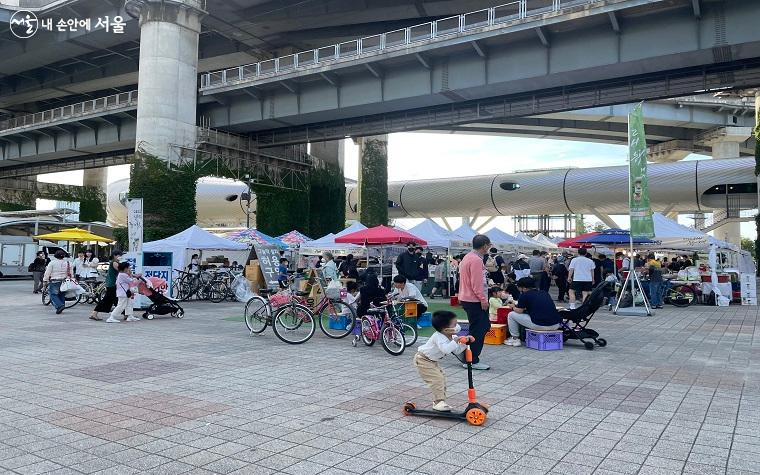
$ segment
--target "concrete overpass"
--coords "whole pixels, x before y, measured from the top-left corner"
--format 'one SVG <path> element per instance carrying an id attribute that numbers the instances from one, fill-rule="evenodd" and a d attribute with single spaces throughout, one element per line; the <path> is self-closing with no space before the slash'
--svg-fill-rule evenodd
<path id="1" fill-rule="evenodd" d="M 573 113 L 564 112 L 586 105 L 612 104 L 703 88 L 747 86 L 760 82 L 760 64 L 740 60 L 759 56 L 760 33 L 745 26 L 748 18 L 760 17 L 760 4 L 739 0 L 724 4 L 681 2 L 633 0 L 522 2 L 443 19 L 373 36 L 377 47 L 367 37 L 309 51 L 313 62 L 304 61 L 302 53 L 255 63 L 256 76 L 244 75 L 250 65 L 202 75 L 199 113 L 205 124 L 243 134 L 253 133 L 260 146 L 311 141 L 401 130 L 437 130 L 502 133 L 521 136 L 551 133 L 553 137 L 608 142 L 623 142 L 625 108 L 605 106 Z M 74 157 L 121 155 L 134 148 L 137 130 L 137 91 L 129 91 L 14 118 L 0 124 L 1 166 L 22 167 L 30 159 L 36 163 L 63 160 L 76 167 Z M 698 134 L 716 126 L 752 126 L 751 103 L 735 112 L 681 102 L 674 106 L 647 104 L 651 144 L 679 141 L 681 146 L 691 141 L 692 152 L 705 149 L 692 141 Z M 710 37 L 706 24 L 723 28 L 731 34 Z M 597 55 L 584 54 L 591 44 L 608 45 Z M 580 77 L 602 80 L 573 87 Z M 705 56 L 716 48 L 722 48 L 725 57 Z M 714 67 L 717 58 L 733 60 Z M 530 93 L 499 96 L 502 91 Z M 614 75 L 626 77 L 622 82 L 610 81 Z M 333 51 L 335 57 L 324 59 L 325 51 Z M 397 109 L 402 112 L 369 115 Z M 747 153 L 753 144 L 746 143 L 743 152 Z M 663 33 L 666 22 L 672 33 Z M 675 42 L 673 35 L 688 39 Z M 673 66 L 689 66 L 674 72 Z"/>

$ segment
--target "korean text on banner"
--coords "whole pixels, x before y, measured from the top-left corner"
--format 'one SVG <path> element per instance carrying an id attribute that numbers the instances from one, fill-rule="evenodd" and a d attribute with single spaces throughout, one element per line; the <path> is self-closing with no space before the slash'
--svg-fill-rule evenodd
<path id="1" fill-rule="evenodd" d="M 138 253 L 142 251 L 143 237 L 143 202 L 142 198 L 127 199 L 128 240 L 128 248 L 130 252 Z"/>
<path id="2" fill-rule="evenodd" d="M 628 116 L 629 130 L 629 199 L 631 230 L 631 235 L 650 238 L 654 238 L 654 225 L 648 192 L 647 161 L 647 146 L 643 120 L 642 106 L 640 102 Z"/>

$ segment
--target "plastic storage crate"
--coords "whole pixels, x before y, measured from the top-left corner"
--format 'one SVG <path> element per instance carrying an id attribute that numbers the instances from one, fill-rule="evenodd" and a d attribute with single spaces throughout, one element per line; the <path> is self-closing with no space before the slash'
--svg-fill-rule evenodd
<path id="1" fill-rule="evenodd" d="M 432 325 L 432 313 L 430 312 L 424 312 L 417 320 L 417 325 L 421 327 L 431 327 Z"/>
<path id="2" fill-rule="evenodd" d="M 495 345 L 501 345 L 506 339 L 507 330 L 506 325 L 502 324 L 491 324 L 491 328 L 486 334 L 484 340 L 484 344 Z"/>
<path id="3" fill-rule="evenodd" d="M 461 327 L 461 330 L 456 334 L 459 336 L 468 336 L 469 334 L 469 321 L 467 320 L 457 320 L 457 324 Z"/>
<path id="4" fill-rule="evenodd" d="M 563 350 L 563 333 L 561 330 L 541 331 L 526 329 L 526 334 L 525 343 L 526 347 L 537 350 L 542 351 Z"/>
<path id="5" fill-rule="evenodd" d="M 341 315 L 340 318 L 335 319 L 330 317 L 328 325 L 330 329 L 339 330 L 345 330 L 348 326 L 350 322 L 350 318 L 345 315 Z"/>

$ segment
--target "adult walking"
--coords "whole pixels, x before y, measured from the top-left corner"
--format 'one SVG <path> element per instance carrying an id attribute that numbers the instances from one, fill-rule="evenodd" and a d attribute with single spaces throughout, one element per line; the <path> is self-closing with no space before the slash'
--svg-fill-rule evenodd
<path id="1" fill-rule="evenodd" d="M 46 257 L 44 251 L 39 251 L 36 255 L 35 259 L 29 266 L 28 271 L 32 273 L 34 282 L 33 294 L 37 294 L 43 292 L 43 278 L 49 261 Z"/>
<path id="2" fill-rule="evenodd" d="M 110 313 L 113 308 L 118 302 L 116 288 L 116 282 L 119 271 L 117 269 L 123 255 L 122 251 L 114 251 L 111 256 L 111 260 L 108 267 L 105 281 L 106 291 L 102 299 L 98 303 L 89 318 L 92 320 L 98 321 L 102 320 L 98 313 Z"/>
<path id="3" fill-rule="evenodd" d="M 418 280 L 420 271 L 420 259 L 416 253 L 416 247 L 414 243 L 409 243 L 407 246 L 407 251 L 399 255 L 396 260 L 395 264 L 398 274 L 404 276 L 408 282 L 416 286 L 421 289 L 421 285 Z"/>
<path id="4" fill-rule="evenodd" d="M 580 293 L 582 296 L 581 304 L 592 291 L 594 280 L 594 270 L 596 266 L 595 262 L 587 257 L 587 252 L 585 248 L 578 249 L 578 256 L 572 259 L 569 268 L 569 279 L 571 286 L 569 293 L 570 301 L 570 309 L 576 308 L 576 294 Z"/>
<path id="5" fill-rule="evenodd" d="M 538 250 L 533 250 L 532 255 L 528 260 L 528 262 L 530 273 L 530 277 L 532 277 L 535 284 L 541 288 L 544 283 L 544 279 L 546 275 L 546 267 L 547 263 L 545 258 L 541 256 L 541 252 Z"/>
<path id="6" fill-rule="evenodd" d="M 72 277 L 72 271 L 70 263 L 64 259 L 66 255 L 64 251 L 59 250 L 54 253 L 54 258 L 47 266 L 43 278 L 43 282 L 48 285 L 48 291 L 50 296 L 51 302 L 56 310 L 55 314 L 61 314 L 65 307 L 65 298 L 60 289 L 61 285 L 65 279 Z"/>
<path id="7" fill-rule="evenodd" d="M 460 281 L 459 292 L 459 301 L 467 314 L 469 323 L 469 332 L 476 340 L 470 345 L 472 352 L 472 368 L 478 370 L 489 370 L 490 366 L 479 361 L 484 342 L 484 337 L 491 327 L 488 311 L 489 305 L 486 289 L 487 285 L 487 272 L 484 262 L 484 257 L 488 252 L 491 245 L 490 239 L 484 235 L 476 235 L 472 241 L 472 250 L 462 260 L 459 266 Z"/>
<path id="8" fill-rule="evenodd" d="M 565 264 L 565 257 L 560 255 L 556 257 L 555 263 L 552 269 L 552 276 L 558 289 L 558 294 L 557 301 L 565 303 L 565 297 L 568 293 L 568 270 Z"/>

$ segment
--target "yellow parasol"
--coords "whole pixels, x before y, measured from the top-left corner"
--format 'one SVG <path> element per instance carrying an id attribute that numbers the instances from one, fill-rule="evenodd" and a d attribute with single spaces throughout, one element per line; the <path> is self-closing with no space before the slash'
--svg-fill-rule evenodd
<path id="1" fill-rule="evenodd" d="M 92 241 L 108 243 L 113 242 L 113 239 L 111 239 L 94 234 L 86 230 L 78 228 L 71 228 L 52 233 L 36 236 L 34 237 L 37 239 L 41 239 L 51 241 L 87 242 Z"/>

